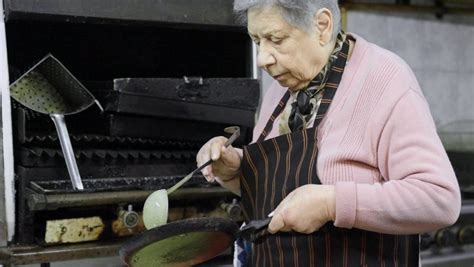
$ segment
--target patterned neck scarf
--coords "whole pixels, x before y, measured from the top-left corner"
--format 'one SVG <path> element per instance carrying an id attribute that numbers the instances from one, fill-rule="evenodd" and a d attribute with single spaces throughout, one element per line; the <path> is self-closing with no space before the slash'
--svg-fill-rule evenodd
<path id="1" fill-rule="evenodd" d="M 280 134 L 286 134 L 290 132 L 299 130 L 306 129 L 313 120 L 318 110 L 324 87 L 329 76 L 329 71 L 333 63 L 337 57 L 338 52 L 342 49 L 342 45 L 346 39 L 346 35 L 342 30 L 337 37 L 335 46 L 330 56 L 327 64 L 323 68 L 309 84 L 306 88 L 297 91 L 291 94 L 294 100 L 292 104 L 290 100 L 287 104 L 280 120 L 279 130 Z"/>

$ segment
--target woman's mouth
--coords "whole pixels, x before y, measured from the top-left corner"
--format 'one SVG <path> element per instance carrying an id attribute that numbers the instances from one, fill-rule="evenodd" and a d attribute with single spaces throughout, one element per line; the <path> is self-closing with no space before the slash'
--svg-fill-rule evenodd
<path id="1" fill-rule="evenodd" d="M 278 81 L 280 81 L 284 79 L 283 76 L 284 78 L 284 74 L 280 74 L 280 75 L 273 76 L 274 79 Z"/>

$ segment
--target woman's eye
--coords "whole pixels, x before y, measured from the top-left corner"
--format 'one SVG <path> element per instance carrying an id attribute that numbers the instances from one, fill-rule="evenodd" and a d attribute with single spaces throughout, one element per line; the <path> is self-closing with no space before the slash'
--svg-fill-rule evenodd
<path id="1" fill-rule="evenodd" d="M 270 39 L 272 43 L 276 44 L 280 44 L 281 43 L 283 39 L 279 38 L 272 38 Z"/>

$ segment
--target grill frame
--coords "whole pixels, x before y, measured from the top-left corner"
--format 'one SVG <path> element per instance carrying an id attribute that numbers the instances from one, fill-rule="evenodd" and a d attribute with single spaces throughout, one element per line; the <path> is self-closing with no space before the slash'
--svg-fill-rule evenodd
<path id="1" fill-rule="evenodd" d="M 202 33 L 208 37 L 217 36 L 224 36 L 224 39 L 234 40 L 228 43 L 238 43 L 234 45 L 227 45 L 229 49 L 236 50 L 231 54 L 237 54 L 244 59 L 245 64 L 234 62 L 233 66 L 223 67 L 230 58 L 224 59 L 220 65 L 215 62 L 205 62 L 211 65 L 218 65 L 218 68 L 204 69 L 204 73 L 184 71 L 178 75 L 188 75 L 203 74 L 208 78 L 215 71 L 217 77 L 224 77 L 225 69 L 236 69 L 232 72 L 226 71 L 233 77 L 247 77 L 254 73 L 254 61 L 251 44 L 244 28 L 236 25 L 231 18 L 232 14 L 231 2 L 211 0 L 200 1 L 199 6 L 187 6 L 185 10 L 179 8 L 174 11 L 180 14 L 188 9 L 189 18 L 165 17 L 154 11 L 166 12 L 166 8 L 172 8 L 176 1 L 162 1 L 163 5 L 151 7 L 151 1 L 141 1 L 138 5 L 145 5 L 148 13 L 153 14 L 153 19 L 142 17 L 134 11 L 128 2 L 123 6 L 123 10 L 134 13 L 135 17 L 115 17 L 120 11 L 110 17 L 99 13 L 105 10 L 112 10 L 113 8 L 102 8 L 101 5 L 110 5 L 115 8 L 116 1 L 100 1 L 85 8 L 84 4 L 80 4 L 84 9 L 82 14 L 62 14 L 58 10 L 42 13 L 41 9 L 30 9 L 26 6 L 35 4 L 28 0 L 5 1 L 7 17 L 7 33 L 9 37 L 10 47 L 15 47 L 14 43 L 21 41 L 21 34 L 16 35 L 14 29 L 28 29 L 33 36 L 43 26 L 44 31 L 61 36 L 70 29 L 77 32 L 77 28 L 95 28 L 108 27 L 117 32 L 118 28 L 126 26 L 146 32 L 151 28 L 157 27 L 175 37 L 172 31 L 183 31 L 195 37 L 194 31 Z M 7 264 L 23 264 L 106 256 L 114 255 L 117 245 L 98 242 L 93 243 L 43 248 L 20 242 L 19 246 L 8 245 L 6 240 L 0 235 L 0 246 L 0 262 Z M 68 66 L 79 58 L 86 59 L 79 54 L 70 54 L 58 47 L 68 39 L 59 37 L 59 46 L 39 45 L 35 51 L 24 53 L 25 57 L 19 58 L 22 51 L 8 50 L 9 62 L 13 64 L 19 63 L 19 70 L 28 69 L 28 64 L 44 54 L 45 50 L 59 56 L 58 58 Z M 32 196 L 41 198 L 55 196 L 58 200 L 65 194 L 39 194 L 29 188 L 28 181 L 17 180 L 17 185 L 26 189 L 18 193 L 22 196 Z M 14 146 L 27 143 L 41 142 L 43 137 L 25 135 L 16 140 Z M 219 198 L 229 198 L 229 192 L 221 192 L 219 187 L 200 188 Z M 201 198 L 203 193 L 186 192 L 194 188 L 184 188 L 182 193 L 176 191 L 176 197 L 181 194 L 181 198 L 192 198 L 196 195 Z M 77 77 L 82 81 L 89 81 L 91 76 L 87 73 L 81 72 Z M 111 74 L 96 68 L 98 74 L 102 79 Z M 162 70 L 166 78 L 174 71 L 160 67 L 158 71 Z M 54 148 L 55 137 L 51 138 L 46 134 L 50 146 Z M 15 205 L 18 210 L 26 207 L 27 201 L 20 201 L 21 205 Z M 204 10 L 212 10 L 212 16 L 201 16 Z M 73 65 L 70 72 L 77 73 L 80 65 Z M 13 70 L 9 75 L 13 81 L 16 74 Z M 146 45 L 144 41 L 134 40 L 141 45 Z M 86 198 L 92 193 L 86 193 L 80 197 Z M 121 58 L 131 57 L 124 52 Z M 249 137 L 251 133 L 250 128 L 245 130 Z M 78 8 L 77 0 L 71 7 Z M 49 37 L 43 35 L 40 43 Z M 219 51 L 213 50 L 211 54 L 215 56 Z M 59 30 L 54 30 L 55 25 L 60 25 Z M 235 42 L 235 36 L 243 40 Z M 183 3 L 188 3 L 188 0 L 178 0 Z M 96 36 L 101 36 L 97 33 L 91 33 Z M 195 179 L 203 179 L 198 175 Z M 57 7 L 60 5 L 51 5 L 51 7 Z M 117 75 L 114 77 L 123 77 L 123 75 Z M 61 5 L 68 5 L 63 1 Z M 76 144 L 82 141 L 77 139 Z M 87 66 L 87 61 L 82 63 Z M 54 205 L 48 207 L 54 209 Z M 59 206 L 59 210 L 65 207 Z M 144 73 L 145 77 L 150 75 Z M 18 229 L 23 229 L 20 225 Z M 192 63 L 196 66 L 200 65 Z"/>

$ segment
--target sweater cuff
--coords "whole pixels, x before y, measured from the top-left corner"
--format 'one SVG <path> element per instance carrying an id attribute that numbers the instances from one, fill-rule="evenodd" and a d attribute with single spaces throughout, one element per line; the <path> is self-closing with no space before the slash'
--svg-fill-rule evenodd
<path id="1" fill-rule="evenodd" d="M 334 226 L 342 228 L 352 228 L 355 223 L 357 202 L 356 185 L 354 182 L 337 182 L 335 185 L 336 209 Z"/>

